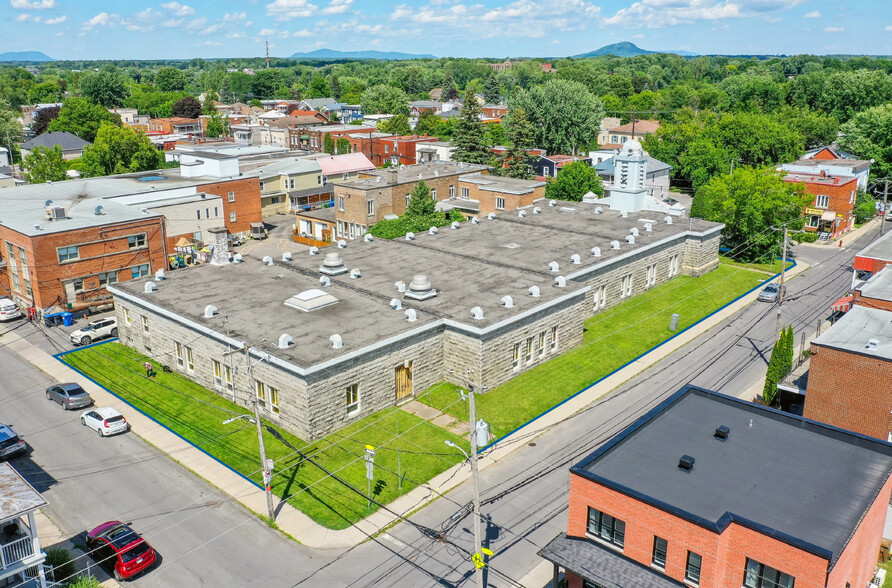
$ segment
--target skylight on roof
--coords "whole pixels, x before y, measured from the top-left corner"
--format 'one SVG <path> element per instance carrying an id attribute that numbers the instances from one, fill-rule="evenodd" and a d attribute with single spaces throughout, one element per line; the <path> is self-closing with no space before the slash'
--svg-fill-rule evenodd
<path id="1" fill-rule="evenodd" d="M 284 302 L 284 305 L 306 312 L 309 312 L 338 303 L 338 299 L 332 295 L 324 291 L 317 289 L 310 289 L 289 298 Z"/>
<path id="2" fill-rule="evenodd" d="M 144 182 L 162 181 L 167 179 L 166 177 L 157 175 L 149 175 L 147 176 L 143 176 L 138 178 L 139 181 Z"/>

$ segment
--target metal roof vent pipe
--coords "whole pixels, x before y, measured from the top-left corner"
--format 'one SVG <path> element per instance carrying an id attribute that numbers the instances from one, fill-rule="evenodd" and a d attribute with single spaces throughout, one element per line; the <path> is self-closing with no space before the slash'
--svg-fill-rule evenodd
<path id="1" fill-rule="evenodd" d="M 501 298 L 501 304 L 507 308 L 510 308 L 514 306 L 512 297 L 507 295 Z"/>
<path id="2" fill-rule="evenodd" d="M 598 206 L 594 208 L 594 214 L 598 215 L 602 214 L 603 210 L 602 207 Z"/>
<path id="3" fill-rule="evenodd" d="M 218 308 L 213 305 L 207 305 L 204 310 L 204 318 L 214 318 L 214 315 L 215 317 L 217 313 L 217 309 Z"/>
<path id="4" fill-rule="evenodd" d="M 451 229 L 459 229 L 460 227 L 460 223 L 457 221 L 453 221 L 451 224 Z"/>
<path id="5" fill-rule="evenodd" d="M 151 293 L 156 291 L 156 286 L 154 282 L 148 282 L 144 285 L 144 289 L 145 293 Z"/>
<path id="6" fill-rule="evenodd" d="M 471 314 L 474 319 L 478 320 L 482 320 L 484 317 L 482 308 L 478 306 L 476 306 L 471 309 Z"/>
<path id="7" fill-rule="evenodd" d="M 555 272 L 561 271 L 559 269 L 559 264 L 555 261 L 553 261 L 548 264 L 550 271 Z"/>
<path id="8" fill-rule="evenodd" d="M 601 249 L 598 247 L 593 247 L 591 250 L 592 255 L 596 257 L 600 257 L 601 255 Z"/>
<path id="9" fill-rule="evenodd" d="M 635 242 L 635 236 L 633 235 L 629 235 L 624 239 L 630 244 L 634 244 Z"/>
<path id="10" fill-rule="evenodd" d="M 534 214 L 540 214 L 541 212 L 541 208 L 537 206 L 534 206 L 532 211 L 533 211 Z"/>
<path id="11" fill-rule="evenodd" d="M 474 224 L 479 224 L 480 221 L 478 215 L 477 217 L 476 215 L 471 218 L 471 222 Z"/>
<path id="12" fill-rule="evenodd" d="M 293 261 L 292 260 L 292 254 L 289 252 L 284 252 L 282 255 L 282 261 L 287 262 Z"/>
<path id="13" fill-rule="evenodd" d="M 338 334 L 333 335 L 328 338 L 332 344 L 332 347 L 336 349 L 343 347 L 343 341 L 342 337 Z"/>
<path id="14" fill-rule="evenodd" d="M 635 237 L 639 236 L 639 232 L 637 228 L 638 227 L 632 227 L 630 230 L 630 234 Z"/>
<path id="15" fill-rule="evenodd" d="M 404 281 L 401 280 L 394 283 L 395 287 L 396 287 L 398 292 L 402 293 L 406 291 L 406 285 Z"/>
<path id="16" fill-rule="evenodd" d="M 625 210 L 621 210 L 620 213 L 621 218 L 627 218 L 628 216 L 628 212 Z"/>
<path id="17" fill-rule="evenodd" d="M 492 220 L 494 220 L 496 217 L 495 213 L 491 212 L 487 214 L 487 219 Z"/>
<path id="18" fill-rule="evenodd" d="M 350 278 L 355 279 L 361 278 L 361 273 L 359 269 L 355 268 L 350 271 Z"/>
<path id="19" fill-rule="evenodd" d="M 98 205 L 94 208 L 94 214 L 98 216 L 104 214 L 102 211 L 104 206 Z"/>
<path id="20" fill-rule="evenodd" d="M 527 215 L 525 210 L 519 210 L 518 213 L 518 217 L 522 217 L 521 218 L 528 216 Z"/>
<path id="21" fill-rule="evenodd" d="M 408 309 L 405 311 L 405 315 L 409 323 L 410 322 L 415 322 L 417 319 L 417 312 L 413 309 Z"/>
<path id="22" fill-rule="evenodd" d="M 405 236 L 405 240 L 409 241 L 415 239 L 415 234 L 412 232 L 408 232 Z"/>
<path id="23" fill-rule="evenodd" d="M 866 346 L 865 347 L 866 350 L 872 351 L 876 351 L 879 343 L 877 339 L 869 339 Z"/>
<path id="24" fill-rule="evenodd" d="M 314 246 L 309 249 L 309 254 L 312 255 L 318 255 L 319 253 L 319 248 L 315 246 Z"/>
<path id="25" fill-rule="evenodd" d="M 344 240 L 338 240 L 337 243 L 337 247 L 341 249 L 346 248 L 347 246 L 347 242 Z"/>
<path id="26" fill-rule="evenodd" d="M 664 219 L 665 224 L 669 225 L 673 224 L 671 216 L 665 216 Z"/>
<path id="27" fill-rule="evenodd" d="M 286 333 L 282 333 L 278 339 L 278 343 L 277 347 L 280 349 L 286 349 L 290 347 L 293 343 L 293 337 Z"/>
<path id="28" fill-rule="evenodd" d="M 722 426 L 717 427 L 714 433 L 714 438 L 719 439 L 717 440 L 723 441 L 727 440 L 730 432 L 730 428 L 726 426 L 722 425 Z"/>
<path id="29" fill-rule="evenodd" d="M 270 256 L 265 256 L 261 259 L 263 263 L 268 266 L 272 266 L 274 263 L 274 259 Z"/>
<path id="30" fill-rule="evenodd" d="M 340 254 L 336 251 L 325 254 L 323 264 L 320 268 L 321 272 L 328 275 L 339 275 L 347 272 L 348 270 L 343 261 Z"/>
<path id="31" fill-rule="evenodd" d="M 552 200 L 554 199 L 550 200 L 549 199 L 548 206 L 552 207 L 556 206 L 557 203 L 556 200 Z"/>
<path id="32" fill-rule="evenodd" d="M 242 263 L 243 261 L 243 257 L 240 253 L 236 253 L 233 257 L 233 261 L 236 263 Z"/>
<path id="33" fill-rule="evenodd" d="M 694 468 L 695 458 L 689 455 L 683 455 L 680 459 L 678 464 L 678 468 L 684 471 L 689 472 Z"/>
<path id="34" fill-rule="evenodd" d="M 423 274 L 418 274 L 413 277 L 405 294 L 406 297 L 417 300 L 424 300 L 437 296 L 437 291 L 433 287 L 427 276 Z"/>
<path id="35" fill-rule="evenodd" d="M 391 309 L 395 310 L 399 310 L 402 309 L 402 304 L 400 300 L 393 298 L 395 299 L 391 299 L 390 304 Z"/>
<path id="36" fill-rule="evenodd" d="M 430 235 L 435 235 L 439 232 L 438 231 L 437 227 L 430 227 L 429 232 Z"/>
<path id="37" fill-rule="evenodd" d="M 157 281 L 161 281 L 165 279 L 165 273 L 163 269 L 160 269 L 155 272 L 155 280 Z"/>
<path id="38" fill-rule="evenodd" d="M 581 258 L 579 254 L 575 254 L 571 255 L 570 259 L 573 264 L 580 264 L 581 262 Z"/>
<path id="39" fill-rule="evenodd" d="M 528 290 L 531 296 L 534 297 L 540 297 L 540 290 L 538 286 L 531 286 Z"/>
<path id="40" fill-rule="evenodd" d="M 365 243 L 366 242 L 372 242 L 374 239 L 373 235 L 370 233 L 366 233 L 363 239 Z"/>
<path id="41" fill-rule="evenodd" d="M 651 232 L 652 230 L 652 224 L 650 223 L 645 223 L 644 226 L 644 230 L 647 232 Z"/>
<path id="42" fill-rule="evenodd" d="M 555 286 L 561 288 L 566 286 L 566 278 L 563 276 L 557 276 L 555 279 Z"/>
<path id="43" fill-rule="evenodd" d="M 330 286 L 331 282 L 330 278 L 327 276 L 321 276 L 319 280 L 321 286 Z"/>
<path id="44" fill-rule="evenodd" d="M 620 245 L 619 241 L 615 240 L 614 240 L 610 242 L 611 249 L 616 249 L 616 250 L 620 249 Z"/>

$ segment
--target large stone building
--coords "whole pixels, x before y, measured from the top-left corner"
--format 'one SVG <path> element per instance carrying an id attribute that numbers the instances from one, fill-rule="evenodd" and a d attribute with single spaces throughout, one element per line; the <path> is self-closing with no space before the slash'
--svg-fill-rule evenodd
<path id="1" fill-rule="evenodd" d="M 651 213 L 612 212 L 596 205 L 538 200 L 534 206 L 392 241 L 364 238 L 322 255 L 285 255 L 283 260 L 245 258 L 243 262 L 170 273 L 166 279 L 134 281 L 113 285 L 121 341 L 242 405 L 258 397 L 268 418 L 308 440 L 346 426 L 355 419 L 400 402 L 455 373 L 469 373 L 484 392 L 582 342 L 584 319 L 680 274 L 699 275 L 717 267 L 721 225 L 694 219 L 680 222 Z"/>

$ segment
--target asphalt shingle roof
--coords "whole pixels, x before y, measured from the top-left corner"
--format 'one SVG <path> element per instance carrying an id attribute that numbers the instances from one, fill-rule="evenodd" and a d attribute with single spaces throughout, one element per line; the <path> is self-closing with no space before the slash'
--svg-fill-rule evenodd
<path id="1" fill-rule="evenodd" d="M 63 151 L 81 149 L 92 144 L 71 133 L 62 131 L 64 132 L 47 132 L 39 135 L 21 144 L 21 149 L 32 150 L 37 146 L 48 147 L 59 145 Z"/>

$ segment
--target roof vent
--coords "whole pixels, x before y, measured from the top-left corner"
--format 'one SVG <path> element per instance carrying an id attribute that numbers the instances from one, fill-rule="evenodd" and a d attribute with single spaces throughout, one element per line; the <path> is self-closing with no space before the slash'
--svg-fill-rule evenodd
<path id="1" fill-rule="evenodd" d="M 314 311 L 324 307 L 336 304 L 339 300 L 330 293 L 317 289 L 310 289 L 291 297 L 284 301 L 284 305 L 293 308 L 306 312 Z"/>
<path id="2" fill-rule="evenodd" d="M 144 289 L 145 293 L 150 293 L 155 292 L 156 288 L 156 286 L 154 282 L 148 282 L 144 285 Z"/>
<path id="3" fill-rule="evenodd" d="M 44 207 L 47 208 L 51 207 L 53 205 L 54 201 L 50 199 L 49 199 L 45 201 Z"/>
<path id="4" fill-rule="evenodd" d="M 602 214 L 603 210 L 602 207 L 599 206 L 594 209 L 594 214 L 598 215 Z"/>
<path id="5" fill-rule="evenodd" d="M 415 234 L 412 232 L 408 232 L 405 236 L 405 240 L 409 241 L 410 240 L 414 240 L 415 238 Z"/>
<path id="6" fill-rule="evenodd" d="M 274 259 L 270 256 L 265 256 L 261 259 L 263 263 L 268 266 L 272 266 L 274 263 Z"/>
<path id="7" fill-rule="evenodd" d="M 320 276 L 319 281 L 321 286 L 330 286 L 331 282 L 330 278 L 327 276 Z"/>
<path id="8" fill-rule="evenodd" d="M 570 259 L 573 264 L 580 264 L 581 262 L 581 258 L 578 254 L 575 254 L 571 255 Z"/>
<path id="9" fill-rule="evenodd" d="M 395 298 L 390 300 L 390 305 L 391 309 L 395 310 L 399 310 L 402 309 L 402 304 L 400 300 Z"/>
<path id="10" fill-rule="evenodd" d="M 103 206 L 99 205 L 97 205 L 94 209 L 94 214 L 98 216 L 103 214 L 102 209 L 103 211 Z"/>
<path id="11" fill-rule="evenodd" d="M 207 318 L 214 318 L 215 315 L 216 317 L 217 311 L 217 307 L 216 307 L 212 305 L 207 305 L 204 310 L 204 317 Z"/>
<path id="12" fill-rule="evenodd" d="M 491 212 L 487 214 L 487 219 L 491 220 L 495 219 L 496 216 L 495 213 Z"/>
<path id="13" fill-rule="evenodd" d="M 559 264 L 555 261 L 553 261 L 548 264 L 550 271 L 555 272 L 561 271 L 559 269 Z"/>
<path id="14" fill-rule="evenodd" d="M 282 255 L 282 261 L 287 262 L 293 261 L 292 260 L 292 254 L 289 252 L 284 252 Z"/>
<path id="15" fill-rule="evenodd" d="M 243 257 L 240 253 L 236 253 L 233 257 L 233 261 L 236 263 L 240 263 L 243 261 Z"/>
<path id="16" fill-rule="evenodd" d="M 730 432 L 730 428 L 726 426 L 722 425 L 722 426 L 717 427 L 714 433 L 714 437 L 719 440 L 723 441 L 728 438 Z"/>
<path id="17" fill-rule="evenodd" d="M 630 230 L 630 234 L 635 237 L 639 236 L 639 232 L 637 228 L 638 227 L 632 227 Z"/>
<path id="18" fill-rule="evenodd" d="M 56 206 L 50 206 L 46 211 L 47 218 L 51 220 L 60 220 L 66 218 L 65 209 L 64 207 Z"/>
<path id="19" fill-rule="evenodd" d="M 624 239 L 630 244 L 634 244 L 635 242 L 635 236 L 633 235 L 629 235 Z"/>
<path id="20" fill-rule="evenodd" d="M 865 349 L 873 351 L 877 350 L 878 343 L 879 343 L 877 339 L 869 339 L 865 348 Z"/>
<path id="21" fill-rule="evenodd" d="M 415 310 L 413 309 L 408 309 L 405 311 L 405 315 L 409 323 L 410 322 L 415 322 L 417 319 L 417 314 Z"/>
<path id="22" fill-rule="evenodd" d="M 625 210 L 621 210 L 620 213 L 621 218 L 627 218 L 628 216 L 628 212 Z"/>
<path id="23" fill-rule="evenodd" d="M 359 269 L 355 268 L 350 271 L 350 277 L 353 279 L 361 278 L 361 273 Z"/>
<path id="24" fill-rule="evenodd" d="M 395 287 L 396 287 L 398 292 L 402 293 L 406 291 L 406 285 L 404 281 L 401 280 L 394 283 Z"/>
<path id="25" fill-rule="evenodd" d="M 348 270 L 343 261 L 340 254 L 336 251 L 326 254 L 321 267 L 320 266 L 320 271 L 325 274 L 332 275 L 339 275 L 347 272 Z"/>
<path id="26" fill-rule="evenodd" d="M 550 200 L 549 199 L 548 206 L 552 207 L 556 206 L 557 203 L 556 200 L 552 200 L 554 199 Z"/>
<path id="27" fill-rule="evenodd" d="M 310 246 L 309 253 L 311 255 L 318 255 L 319 253 L 319 248 L 315 246 L 311 247 Z"/>
<path id="28" fill-rule="evenodd" d="M 457 221 L 453 221 L 451 224 L 451 228 L 454 229 L 459 229 L 460 227 L 460 223 Z"/>
<path id="29" fill-rule="evenodd" d="M 374 239 L 373 235 L 370 233 L 366 233 L 364 237 L 364 241 L 367 242 L 372 242 Z"/>
<path id="30" fill-rule="evenodd" d="M 535 214 L 540 214 L 541 212 L 541 208 L 537 206 L 534 206 L 532 212 Z"/>
<path id="31" fill-rule="evenodd" d="M 346 241 L 342 239 L 337 241 L 337 247 L 342 249 L 347 247 L 347 245 Z"/>
<path id="32" fill-rule="evenodd" d="M 693 467 L 695 462 L 695 458 L 691 456 L 687 455 L 683 455 L 680 459 L 678 465 L 679 469 L 686 471 L 691 471 Z"/>
<path id="33" fill-rule="evenodd" d="M 512 297 L 507 295 L 501 298 L 501 302 L 506 308 L 510 308 L 514 306 Z"/>
<path id="34" fill-rule="evenodd" d="M 527 215 L 525 210 L 519 210 L 518 213 L 518 217 L 522 217 L 521 218 L 528 216 Z"/>
<path id="35" fill-rule="evenodd" d="M 651 232 L 652 230 L 652 224 L 650 223 L 645 223 L 644 226 L 644 230 L 647 232 Z"/>
<path id="36" fill-rule="evenodd" d="M 34 230 L 41 230 L 41 226 L 38 224 L 33 224 Z"/>
<path id="37" fill-rule="evenodd" d="M 156 281 L 160 281 L 165 279 L 165 273 L 163 269 L 160 269 L 155 272 L 155 279 Z"/>
<path id="38" fill-rule="evenodd" d="M 429 232 L 430 235 L 436 235 L 438 232 L 438 228 L 434 226 L 432 227 L 430 227 Z"/>
<path id="39" fill-rule="evenodd" d="M 410 298 L 418 300 L 425 300 L 436 296 L 437 292 L 433 287 L 427 276 L 422 274 L 418 274 L 413 277 L 405 294 L 407 298 Z"/>
<path id="40" fill-rule="evenodd" d="M 483 311 L 481 307 L 477 306 L 476 306 L 471 309 L 471 313 L 472 317 L 476 320 L 482 320 L 483 318 Z"/>
<path id="41" fill-rule="evenodd" d="M 670 225 L 672 224 L 672 218 L 669 216 L 665 216 L 664 219 L 665 224 Z"/>
<path id="42" fill-rule="evenodd" d="M 286 349 L 293 345 L 293 337 L 286 333 L 284 333 L 279 336 L 278 341 L 277 347 L 280 349 Z"/>
<path id="43" fill-rule="evenodd" d="M 601 255 L 601 249 L 598 247 L 593 247 L 591 250 L 592 255 L 596 257 L 600 257 Z"/>
<path id="44" fill-rule="evenodd" d="M 619 241 L 615 240 L 610 242 L 611 249 L 620 249 L 620 245 Z"/>
<path id="45" fill-rule="evenodd" d="M 329 339 L 332 344 L 332 347 L 336 349 L 343 347 L 343 341 L 342 337 L 338 334 L 333 334 Z"/>
<path id="46" fill-rule="evenodd" d="M 534 297 L 539 297 L 540 295 L 540 290 L 538 286 L 531 286 L 528 290 L 531 296 Z"/>
<path id="47" fill-rule="evenodd" d="M 471 222 L 474 224 L 479 224 L 480 221 L 478 216 L 474 216 L 471 218 Z"/>
<path id="48" fill-rule="evenodd" d="M 557 276 L 555 279 L 555 286 L 557 287 L 561 287 L 561 288 L 566 286 L 566 278 L 563 276 Z"/>

